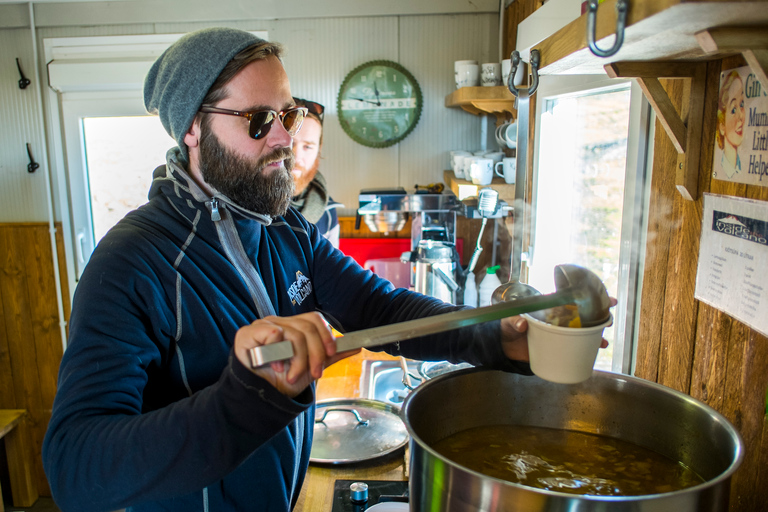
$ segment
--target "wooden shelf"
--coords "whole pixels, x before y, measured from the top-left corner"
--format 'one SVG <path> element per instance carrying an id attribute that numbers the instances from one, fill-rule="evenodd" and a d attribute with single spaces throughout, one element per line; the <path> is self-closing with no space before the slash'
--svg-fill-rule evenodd
<path id="1" fill-rule="evenodd" d="M 457 178 L 452 170 L 444 170 L 444 182 L 460 200 L 466 197 L 477 196 L 480 188 L 487 187 L 483 185 L 477 185 L 467 180 Z M 499 198 L 511 206 L 514 205 L 515 195 L 515 184 L 507 184 L 503 178 L 495 176 L 489 186 L 493 189 L 499 192 Z"/>
<path id="2" fill-rule="evenodd" d="M 504 86 L 496 86 L 492 87 L 466 87 L 455 90 L 445 98 L 445 107 L 458 107 L 474 115 L 495 114 L 508 114 L 515 118 L 516 112 L 514 108 L 515 96 Z"/>
<path id="3" fill-rule="evenodd" d="M 624 44 L 616 54 L 607 58 L 601 58 L 591 54 L 586 41 L 586 14 L 573 21 L 546 39 L 532 47 L 540 51 L 541 57 L 539 75 L 572 74 L 602 74 L 605 64 L 622 61 L 700 61 L 712 60 L 739 53 L 732 48 L 725 47 L 711 51 L 705 50 L 697 39 L 697 33 L 721 27 L 766 27 L 768 23 L 768 0 L 750 2 L 734 1 L 713 1 L 683 2 L 679 0 L 648 0 L 630 2 Z M 598 48 L 609 48 L 613 45 L 616 21 L 616 0 L 607 0 L 598 7 L 596 29 L 596 39 Z"/>

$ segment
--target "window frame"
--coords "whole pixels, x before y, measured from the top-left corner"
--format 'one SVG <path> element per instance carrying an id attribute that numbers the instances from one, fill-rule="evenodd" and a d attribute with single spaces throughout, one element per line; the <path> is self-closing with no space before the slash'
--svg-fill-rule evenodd
<path id="1" fill-rule="evenodd" d="M 636 353 L 638 312 L 642 282 L 642 271 L 645 253 L 645 234 L 647 227 L 646 207 L 650 191 L 654 115 L 651 107 L 636 81 L 631 79 L 612 79 L 604 75 L 551 75 L 541 76 L 536 95 L 536 106 L 534 132 L 533 169 L 530 200 L 532 216 L 528 232 L 529 246 L 524 256 L 529 265 L 535 264 L 535 218 L 538 183 L 539 153 L 541 145 L 541 116 L 545 109 L 549 98 L 574 96 L 592 92 L 609 92 L 630 83 L 630 108 L 619 262 L 618 305 L 613 309 L 615 333 L 611 371 L 630 375 L 634 370 L 634 362 Z"/>

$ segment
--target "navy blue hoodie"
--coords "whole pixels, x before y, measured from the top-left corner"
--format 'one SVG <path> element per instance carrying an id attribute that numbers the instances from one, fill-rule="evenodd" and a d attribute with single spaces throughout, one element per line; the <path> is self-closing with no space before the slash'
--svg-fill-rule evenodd
<path id="1" fill-rule="evenodd" d="M 237 329 L 270 314 L 285 316 L 320 310 L 342 333 L 450 311 L 458 307 L 390 285 L 342 254 L 294 209 L 274 219 L 240 209 L 223 196 L 206 197 L 178 163 L 176 151 L 170 150 L 167 165 L 156 169 L 148 203 L 127 215 L 99 242 L 75 291 L 67 346 L 60 369 L 57 395 L 43 449 L 44 466 L 56 502 L 63 511 L 169 511 L 290 510 L 298 498 L 309 460 L 314 412 L 314 387 L 310 387 L 292 400 L 241 365 L 231 351 Z M 413 359 L 462 361 L 528 373 L 528 366 L 506 361 L 500 348 L 498 321 L 402 344 L 402 354 Z M 400 346 L 389 346 L 386 351 L 399 354 Z"/>

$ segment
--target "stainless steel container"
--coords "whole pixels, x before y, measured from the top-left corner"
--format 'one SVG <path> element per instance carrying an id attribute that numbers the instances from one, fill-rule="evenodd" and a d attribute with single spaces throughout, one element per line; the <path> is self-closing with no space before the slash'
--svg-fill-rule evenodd
<path id="1" fill-rule="evenodd" d="M 457 262 L 455 256 L 455 248 L 453 244 L 431 240 L 421 240 L 418 244 L 414 263 L 414 288 L 417 292 L 434 297 L 449 303 L 456 303 L 457 293 L 459 286 L 456 281 Z"/>
<path id="2" fill-rule="evenodd" d="M 744 449 L 739 433 L 724 417 L 709 407 L 682 393 L 644 380 L 619 374 L 595 371 L 591 379 L 576 385 L 555 384 L 535 377 L 478 369 L 449 373 L 424 383 L 408 396 L 401 412 L 411 437 L 410 511 L 587 512 L 727 511 L 731 477 L 742 461 Z M 462 467 L 434 451 L 432 444 L 454 433 L 474 427 L 495 424 L 515 424 L 574 430 L 618 438 L 655 451 L 685 464 L 704 478 L 705 483 L 679 491 L 654 495 L 618 497 L 578 496 L 528 487 L 489 477 Z"/>

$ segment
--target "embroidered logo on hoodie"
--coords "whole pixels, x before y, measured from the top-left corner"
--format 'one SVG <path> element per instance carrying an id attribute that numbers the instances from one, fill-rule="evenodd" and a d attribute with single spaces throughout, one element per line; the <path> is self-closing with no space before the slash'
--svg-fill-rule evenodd
<path id="1" fill-rule="evenodd" d="M 288 291 L 289 296 L 293 305 L 301 304 L 306 297 L 312 292 L 312 285 L 310 280 L 299 271 L 296 271 L 296 280 L 290 287 Z"/>

